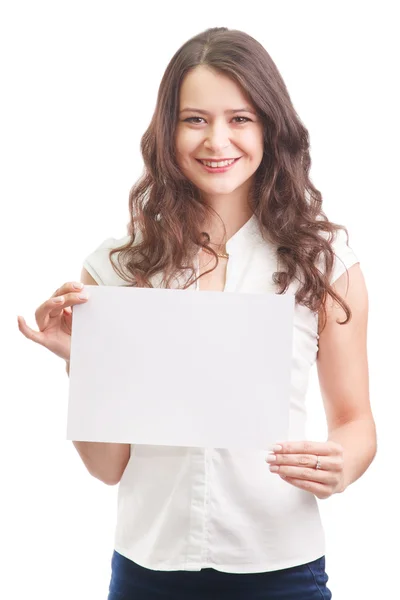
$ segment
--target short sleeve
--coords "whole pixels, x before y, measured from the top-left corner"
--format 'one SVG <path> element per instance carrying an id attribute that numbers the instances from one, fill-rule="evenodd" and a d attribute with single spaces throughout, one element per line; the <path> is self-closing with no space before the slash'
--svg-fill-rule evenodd
<path id="1" fill-rule="evenodd" d="M 330 279 L 330 283 L 331 285 L 348 269 L 353 265 L 359 262 L 359 260 L 353 249 L 347 244 L 347 236 L 345 230 L 336 230 L 332 244 L 332 248 L 335 254 L 333 268 Z"/>
<path id="2" fill-rule="evenodd" d="M 120 239 L 110 238 L 105 240 L 90 254 L 83 260 L 83 266 L 99 285 L 109 285 L 114 286 L 126 284 L 126 281 L 124 280 L 117 274 L 112 265 L 109 254 L 111 249 L 121 246 L 127 242 L 130 238 L 130 236 L 126 236 Z M 113 263 L 117 266 L 117 253 L 112 256 Z"/>

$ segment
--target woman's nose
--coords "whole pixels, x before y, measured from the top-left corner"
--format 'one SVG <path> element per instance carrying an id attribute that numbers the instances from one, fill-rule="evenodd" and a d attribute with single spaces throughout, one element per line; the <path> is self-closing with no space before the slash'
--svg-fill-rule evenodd
<path id="1" fill-rule="evenodd" d="M 229 147 L 231 143 L 229 137 L 227 129 L 219 127 L 220 128 L 213 128 L 208 135 L 204 145 L 207 149 L 211 150 L 217 154 L 223 150 Z"/>

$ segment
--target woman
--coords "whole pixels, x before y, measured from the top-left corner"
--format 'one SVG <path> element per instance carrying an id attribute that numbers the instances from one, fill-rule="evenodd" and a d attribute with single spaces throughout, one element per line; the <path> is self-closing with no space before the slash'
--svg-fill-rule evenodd
<path id="1" fill-rule="evenodd" d="M 108 484 L 119 484 L 118 515 L 108 600 L 164 598 L 274 600 L 331 598 L 325 568 L 325 541 L 316 501 L 342 492 L 365 472 L 376 454 L 376 433 L 369 400 L 366 342 L 368 303 L 366 288 L 358 259 L 349 246 L 343 228 L 329 221 L 322 209 L 322 196 L 310 181 L 309 135 L 294 109 L 283 80 L 266 50 L 246 33 L 214 27 L 185 42 L 171 60 L 161 81 L 155 113 L 141 143 L 146 171 L 130 192 L 130 230 L 125 238 L 105 240 L 84 262 L 81 282 L 90 285 L 125 285 L 252 293 L 291 293 L 295 295 L 289 441 L 282 441 L 269 453 L 223 449 L 73 442 L 90 473 Z M 35 311 L 39 332 L 33 330 L 19 317 L 20 332 L 64 358 L 69 368 L 72 307 L 88 298 L 80 298 L 72 283 L 66 283 Z M 316 361 L 328 428 L 328 439 L 323 442 L 305 440 L 305 398 L 310 368 Z"/>

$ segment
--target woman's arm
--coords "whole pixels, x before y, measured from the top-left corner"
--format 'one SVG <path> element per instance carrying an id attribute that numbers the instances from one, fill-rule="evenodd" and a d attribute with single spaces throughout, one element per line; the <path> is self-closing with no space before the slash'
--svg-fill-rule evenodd
<path id="1" fill-rule="evenodd" d="M 345 325 L 339 325 L 336 320 L 343 321 L 345 316 L 342 308 L 334 305 L 332 299 L 328 295 L 327 320 L 324 330 L 320 334 L 317 367 L 328 427 L 328 438 L 327 442 L 299 441 L 279 442 L 265 460 L 270 464 L 270 471 L 277 474 L 290 484 L 315 494 L 319 499 L 325 499 L 336 493 L 342 492 L 365 472 L 375 456 L 377 447 L 375 423 L 372 415 L 369 396 L 369 386 L 367 348 L 368 297 L 363 276 L 358 263 L 348 269 L 348 278 L 346 272 L 338 278 L 334 285 L 336 290 L 347 302 L 352 312 L 352 319 Z"/>
<path id="2" fill-rule="evenodd" d="M 319 338 L 319 349 L 317 357 L 317 370 L 328 426 L 328 440 L 339 443 L 343 448 L 343 489 L 359 478 L 366 470 L 374 458 L 377 450 L 376 428 L 370 405 L 367 349 L 368 295 L 362 271 L 358 262 L 337 279 L 333 287 L 347 302 L 352 312 L 352 319 L 345 325 L 339 325 L 336 320 L 344 321 L 345 313 L 341 307 L 333 304 L 332 298 L 328 297 L 327 307 L 327 323 Z"/>
<path id="3" fill-rule="evenodd" d="M 115 485 L 119 483 L 130 457 L 130 444 L 114 443 L 94 442 L 72 441 L 75 447 L 90 474 L 104 483 L 108 485 Z"/>

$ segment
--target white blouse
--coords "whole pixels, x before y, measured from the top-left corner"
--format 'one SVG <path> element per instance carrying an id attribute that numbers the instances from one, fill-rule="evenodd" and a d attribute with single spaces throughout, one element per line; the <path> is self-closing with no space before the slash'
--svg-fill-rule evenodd
<path id="1" fill-rule="evenodd" d="M 115 549 L 122 555 L 144 567 L 156 570 L 181 570 L 198 571 L 205 567 L 231 573 L 254 573 L 283 569 L 313 561 L 325 554 L 325 540 L 316 497 L 311 493 L 295 487 L 269 471 L 264 451 L 233 451 L 226 449 L 145 445 L 132 444 L 130 459 L 119 484 Z M 262 293 L 277 292 L 271 276 L 278 268 L 275 248 L 263 238 L 256 216 L 252 216 L 227 242 L 226 247 L 230 256 L 227 267 L 225 292 Z M 304 440 L 306 420 L 305 400 L 310 372 L 318 352 L 318 316 L 307 308 L 296 304 L 294 321 L 289 436 L 289 440 Z M 108 257 L 109 250 L 127 241 L 129 237 L 107 239 L 82 263 L 99 285 L 120 285 L 126 283 L 114 272 Z M 359 260 L 346 242 L 345 233 L 340 230 L 332 243 L 336 256 L 331 283 Z M 152 278 L 152 285 L 160 288 L 162 275 Z M 295 293 L 297 283 L 293 281 L 287 292 Z M 200 290 L 197 282 L 187 289 Z M 183 280 L 181 275 L 176 278 L 176 286 Z M 199 263 L 197 259 L 196 266 L 199 275 Z"/>

